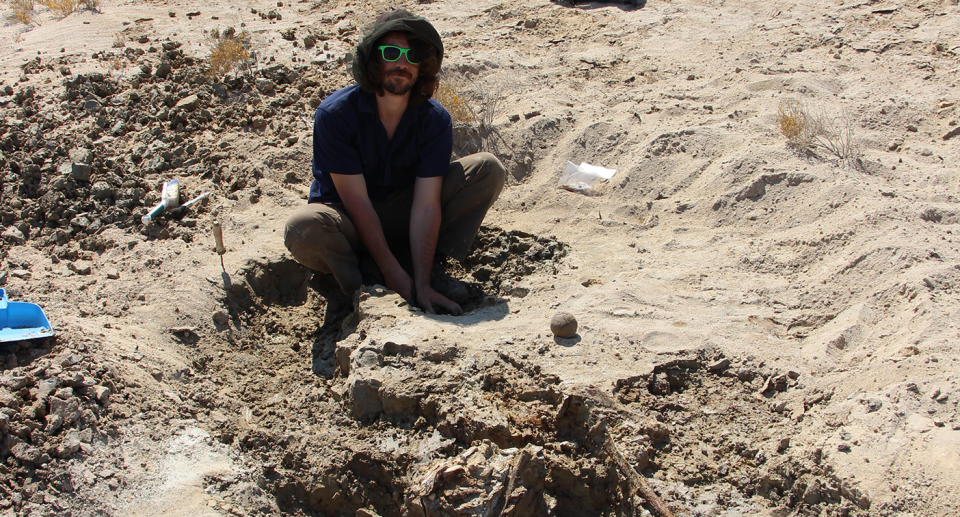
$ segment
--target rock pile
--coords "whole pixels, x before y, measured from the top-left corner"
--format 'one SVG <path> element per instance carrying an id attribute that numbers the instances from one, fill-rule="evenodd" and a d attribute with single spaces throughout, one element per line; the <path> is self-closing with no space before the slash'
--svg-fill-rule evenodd
<path id="1" fill-rule="evenodd" d="M 516 230 L 507 231 L 497 228 L 481 227 L 471 252 L 466 259 L 464 265 L 471 280 L 479 283 L 479 287 L 486 293 L 495 293 L 519 297 L 525 296 L 529 291 L 519 283 L 523 278 L 537 271 L 547 271 L 555 274 L 560 261 L 567 253 L 567 245 L 550 237 L 537 236 Z"/>
<path id="2" fill-rule="evenodd" d="M 22 67 L 24 73 L 16 88 L 8 86 L 0 93 L 0 102 L 13 116 L 0 129 L 0 220 L 6 242 L 30 241 L 42 248 L 52 248 L 56 257 L 69 259 L 81 250 L 99 250 L 111 244 L 97 237 L 105 227 L 136 228 L 140 208 L 156 203 L 164 177 L 191 177 L 213 183 L 203 188 L 236 198 L 240 189 L 254 187 L 263 173 L 248 163 L 242 151 L 216 137 L 202 137 L 209 131 L 251 135 L 273 147 L 294 146 L 306 128 L 302 120 L 330 90 L 342 86 L 347 74 L 329 72 L 341 66 L 342 60 L 327 61 L 323 67 L 288 67 L 281 64 L 259 68 L 255 73 L 226 76 L 221 82 L 205 74 L 205 64 L 185 54 L 179 43 L 170 41 L 146 50 L 129 48 L 118 54 L 102 52 L 92 56 L 104 62 L 137 65 L 140 71 L 127 82 L 105 73 L 71 74 L 66 57 L 44 63 L 39 56 Z M 43 80 L 57 78 L 59 84 L 47 88 Z M 200 193 L 182 190 L 182 199 Z"/>
<path id="3" fill-rule="evenodd" d="M 5 462 L 0 468 L 0 508 L 12 508 L 19 512 L 25 505 L 47 503 L 58 509 L 56 501 L 61 494 L 73 492 L 73 482 L 65 471 L 66 461 L 115 432 L 108 418 L 110 396 L 124 388 L 115 367 L 98 364 L 93 358 L 69 349 L 64 349 L 57 356 L 37 359 L 18 367 L 17 353 L 6 354 L 7 368 L 0 377 L 0 431 L 2 438 L 0 453 Z M 11 345 L 16 349 L 37 352 L 27 342 Z"/>

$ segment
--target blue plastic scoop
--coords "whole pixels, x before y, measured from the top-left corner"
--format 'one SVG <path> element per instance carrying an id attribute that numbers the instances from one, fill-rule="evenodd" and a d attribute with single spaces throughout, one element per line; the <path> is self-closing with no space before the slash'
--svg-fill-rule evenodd
<path id="1" fill-rule="evenodd" d="M 51 337 L 54 333 L 50 324 L 41 307 L 33 303 L 17 302 L 9 302 L 5 290 L 0 287 L 0 342 L 18 341 Z"/>

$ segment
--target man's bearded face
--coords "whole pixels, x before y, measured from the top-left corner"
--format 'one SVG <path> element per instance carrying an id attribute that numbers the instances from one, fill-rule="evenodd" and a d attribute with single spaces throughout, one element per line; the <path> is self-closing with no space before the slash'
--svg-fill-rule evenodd
<path id="1" fill-rule="evenodd" d="M 407 61 L 405 57 L 402 57 L 394 62 L 382 61 L 383 67 L 383 81 L 382 85 L 384 90 L 394 95 L 403 95 L 411 91 L 417 80 L 419 68 L 419 65 L 412 65 Z M 410 48 L 408 40 L 405 35 L 398 33 L 394 33 L 386 36 L 380 40 L 379 45 L 394 45 L 403 48 Z M 383 59 L 378 56 L 378 59 Z"/>

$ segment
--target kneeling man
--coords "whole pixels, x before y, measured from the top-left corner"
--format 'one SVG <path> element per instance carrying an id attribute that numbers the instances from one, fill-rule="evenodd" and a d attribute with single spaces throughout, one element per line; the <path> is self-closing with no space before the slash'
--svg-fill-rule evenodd
<path id="1" fill-rule="evenodd" d="M 333 275 L 344 293 L 351 296 L 362 284 L 357 253 L 365 249 L 378 266 L 387 287 L 430 314 L 439 309 L 458 315 L 463 313 L 459 305 L 434 289 L 430 282 L 434 253 L 439 252 L 462 262 L 471 246 L 483 219 L 501 191 L 505 177 L 504 167 L 491 153 L 480 153 L 450 163 L 453 139 L 451 117 L 441 105 L 431 98 L 437 86 L 443 51 L 440 35 L 428 21 L 400 9 L 379 16 L 373 30 L 359 43 L 352 69 L 357 84 L 330 94 L 316 110 L 313 140 L 313 180 L 308 203 L 293 213 L 285 226 L 284 243 L 297 261 L 311 269 Z M 413 271 L 407 272 L 400 264 L 395 254 L 409 248 Z"/>

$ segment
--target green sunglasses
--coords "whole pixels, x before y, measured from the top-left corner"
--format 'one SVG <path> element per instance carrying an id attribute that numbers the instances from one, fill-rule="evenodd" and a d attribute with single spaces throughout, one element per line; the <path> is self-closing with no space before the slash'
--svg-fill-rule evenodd
<path id="1" fill-rule="evenodd" d="M 420 61 L 413 59 L 410 51 L 413 49 L 407 48 L 403 48 L 392 45 L 382 45 L 377 48 L 381 51 L 381 55 L 384 61 L 391 62 L 395 62 L 399 60 L 401 56 L 405 57 L 407 62 L 412 65 L 419 65 Z"/>

